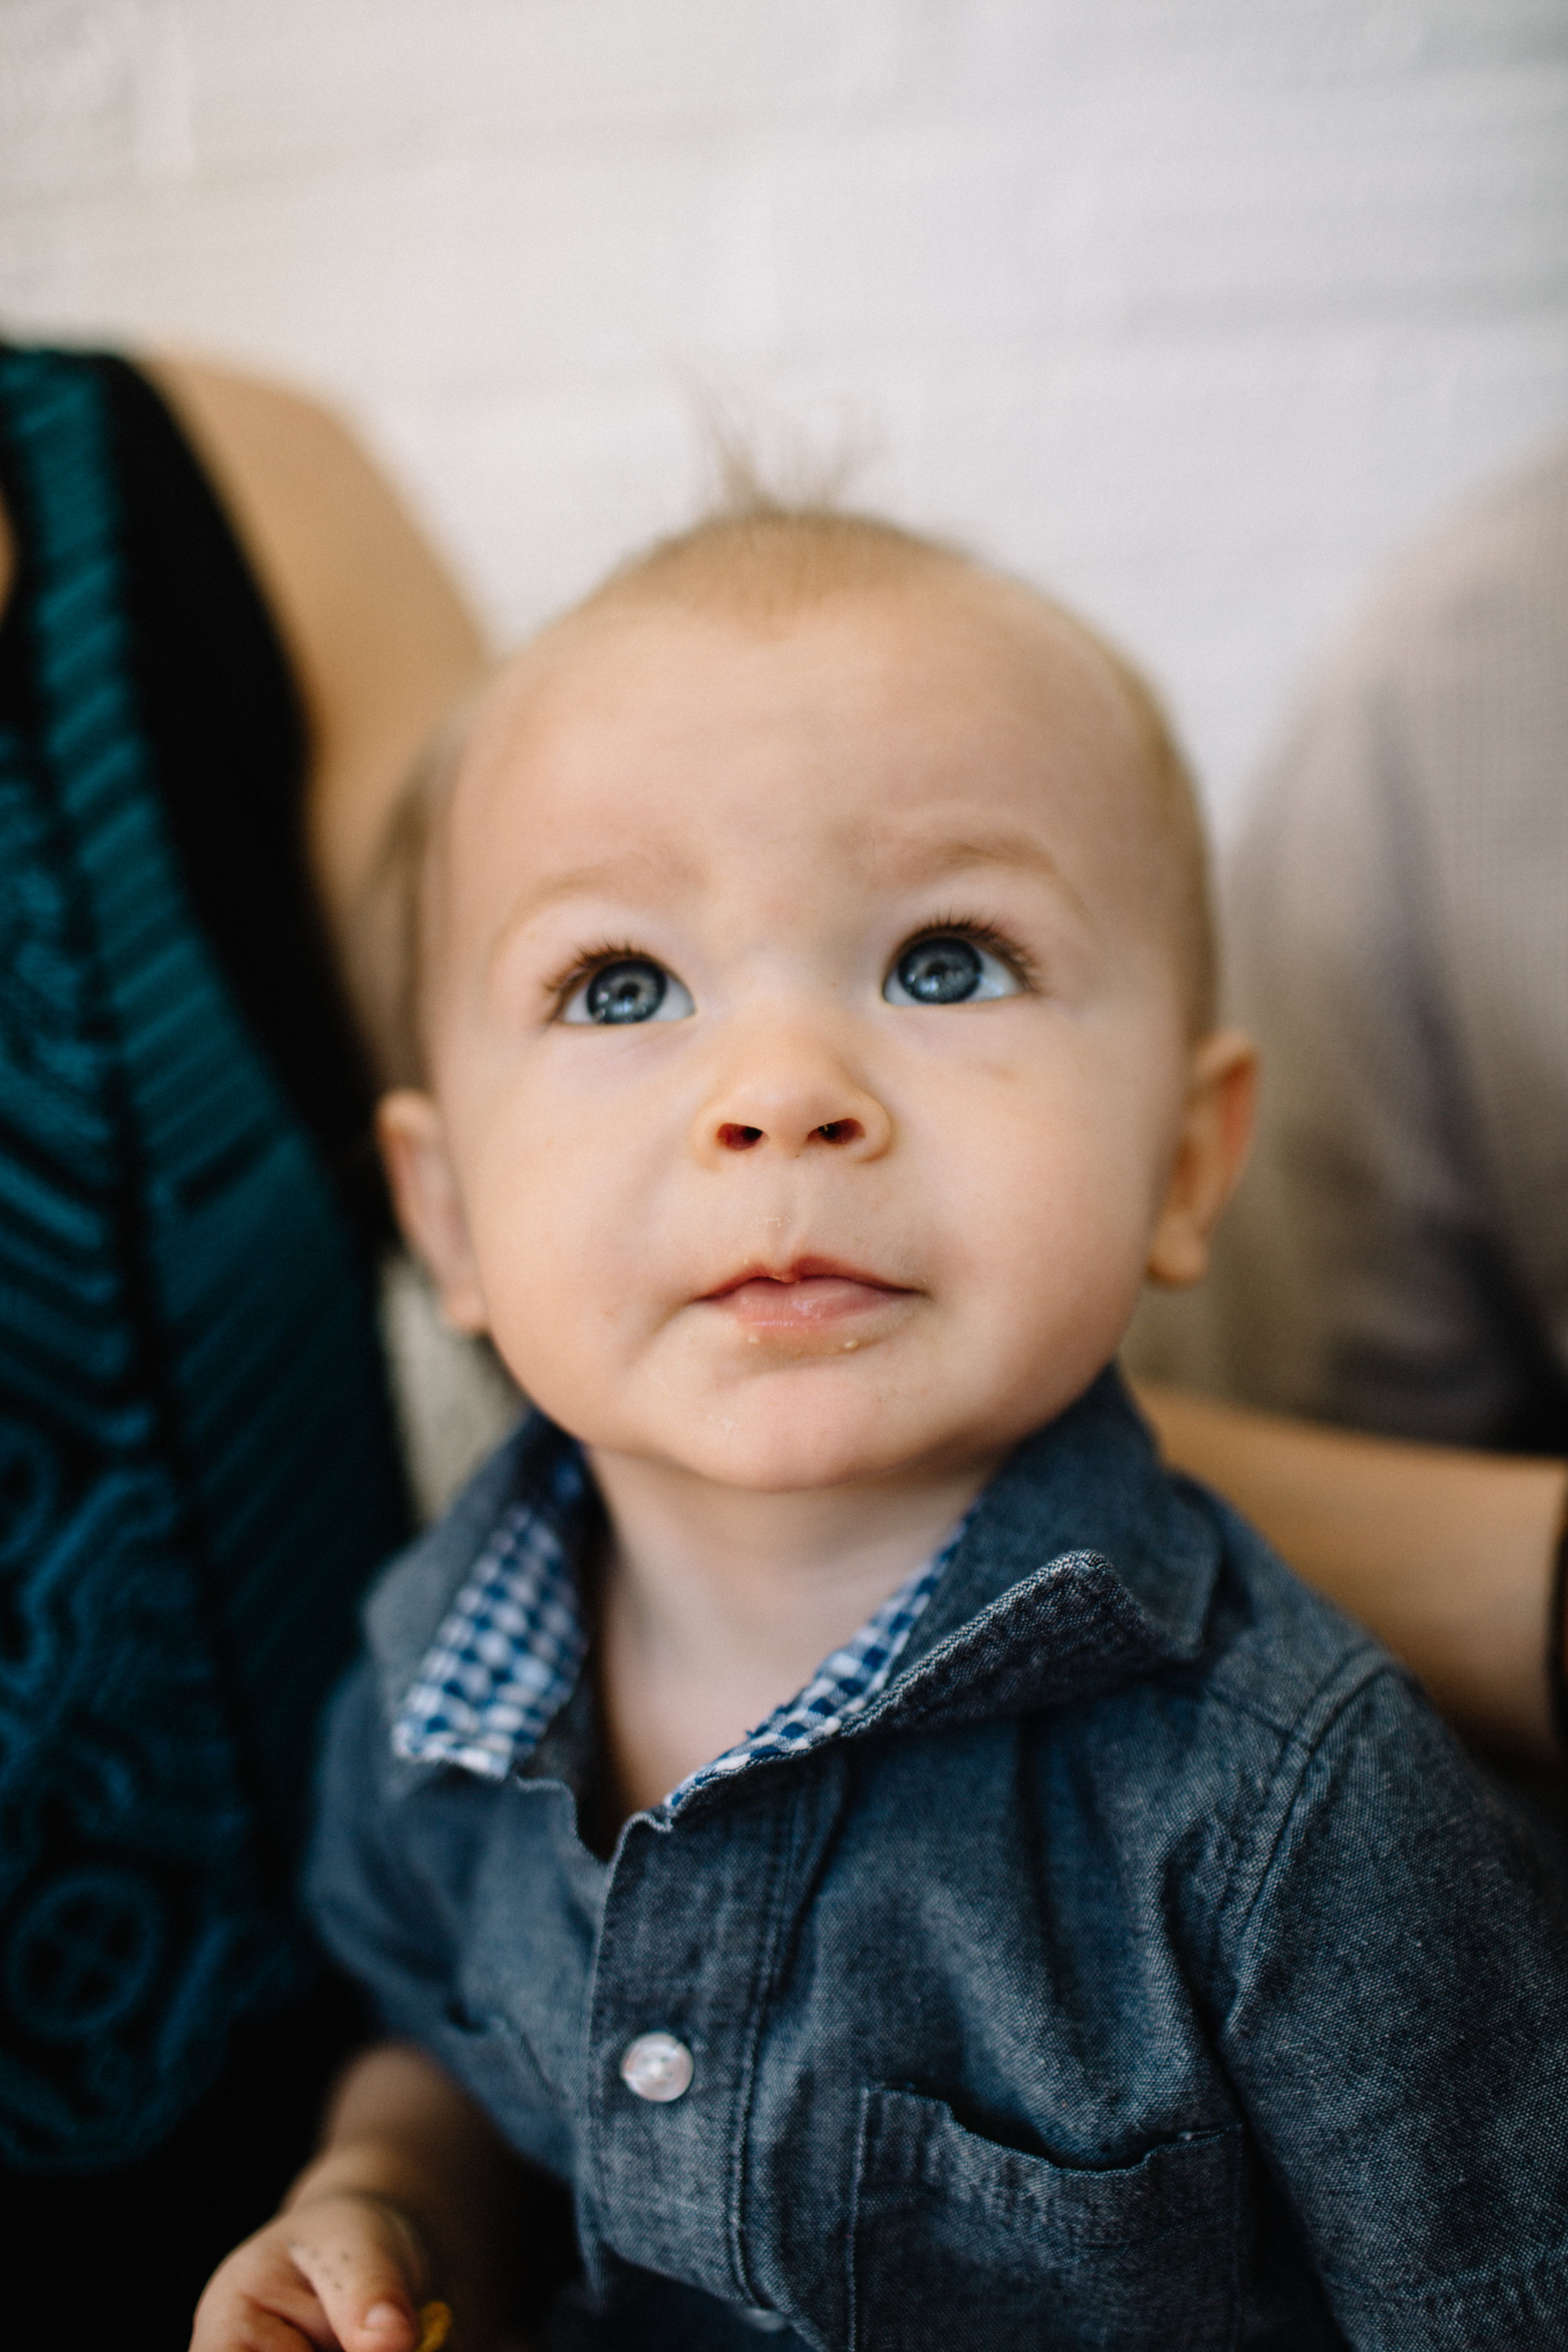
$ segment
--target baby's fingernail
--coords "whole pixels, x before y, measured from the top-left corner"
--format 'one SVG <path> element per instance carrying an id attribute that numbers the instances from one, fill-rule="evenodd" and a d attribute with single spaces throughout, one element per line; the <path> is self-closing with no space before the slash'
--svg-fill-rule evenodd
<path id="1" fill-rule="evenodd" d="M 407 2314 L 390 2302 L 383 2301 L 371 2307 L 364 2315 L 362 2325 L 366 2332 L 383 2332 L 397 2326 L 407 2326 Z"/>

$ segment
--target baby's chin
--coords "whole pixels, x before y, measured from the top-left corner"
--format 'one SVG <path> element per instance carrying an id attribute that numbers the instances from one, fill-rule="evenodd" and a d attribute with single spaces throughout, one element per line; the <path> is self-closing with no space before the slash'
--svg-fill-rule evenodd
<path id="1" fill-rule="evenodd" d="M 973 1465 L 985 1465 L 1011 1443 L 1014 1433 L 997 1433 L 975 1425 L 890 1412 L 880 1399 L 854 1400 L 844 1395 L 764 1397 L 752 1391 L 705 1412 L 676 1417 L 676 1425 L 641 1420 L 615 1423 L 598 1418 L 577 1433 L 590 1448 L 638 1459 L 710 1486 L 761 1496 L 797 1495 L 928 1476 L 946 1480 Z"/>

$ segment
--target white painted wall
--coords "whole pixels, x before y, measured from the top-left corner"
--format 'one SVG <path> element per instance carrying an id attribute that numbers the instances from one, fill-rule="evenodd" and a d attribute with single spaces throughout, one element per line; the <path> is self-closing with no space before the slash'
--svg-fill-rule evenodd
<path id="1" fill-rule="evenodd" d="M 1568 0 L 0 0 L 0 314 L 11 331 L 193 344 L 283 372 L 337 396 L 411 489 L 503 637 L 527 627 L 637 539 L 688 514 L 700 478 L 688 386 L 714 387 L 776 436 L 864 445 L 858 494 L 1060 586 L 1142 651 L 1168 686 L 1221 812 L 1234 802 L 1299 677 L 1388 550 L 1568 423 Z"/>

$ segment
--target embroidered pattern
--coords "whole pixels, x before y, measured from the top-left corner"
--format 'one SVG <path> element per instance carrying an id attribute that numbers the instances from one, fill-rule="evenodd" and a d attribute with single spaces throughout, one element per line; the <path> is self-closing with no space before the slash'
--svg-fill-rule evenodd
<path id="1" fill-rule="evenodd" d="M 526 1761 L 577 1683 L 588 1645 L 574 1572 L 588 1486 L 579 1451 L 571 1446 L 559 1457 L 542 1500 L 515 1504 L 504 1514 L 423 1661 L 393 1728 L 394 1751 L 409 1761 L 452 1764 L 498 1780 Z M 799 1754 L 827 1738 L 860 1713 L 884 1688 L 960 1539 L 962 1526 L 937 1554 L 892 1594 L 847 1643 L 826 1659 L 804 1688 L 736 1745 L 688 1776 L 664 1802 L 673 1811 L 698 1790 L 763 1759 Z"/>

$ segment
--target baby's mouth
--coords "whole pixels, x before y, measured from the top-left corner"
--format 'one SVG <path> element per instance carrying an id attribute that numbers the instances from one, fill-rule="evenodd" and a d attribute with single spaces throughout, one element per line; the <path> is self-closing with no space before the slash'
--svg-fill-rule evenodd
<path id="1" fill-rule="evenodd" d="M 700 1303 L 718 1307 L 751 1336 L 804 1337 L 856 1323 L 912 1295 L 905 1286 L 886 1283 L 864 1272 L 825 1260 L 805 1259 L 780 1271 L 750 1268 L 705 1296 Z"/>

